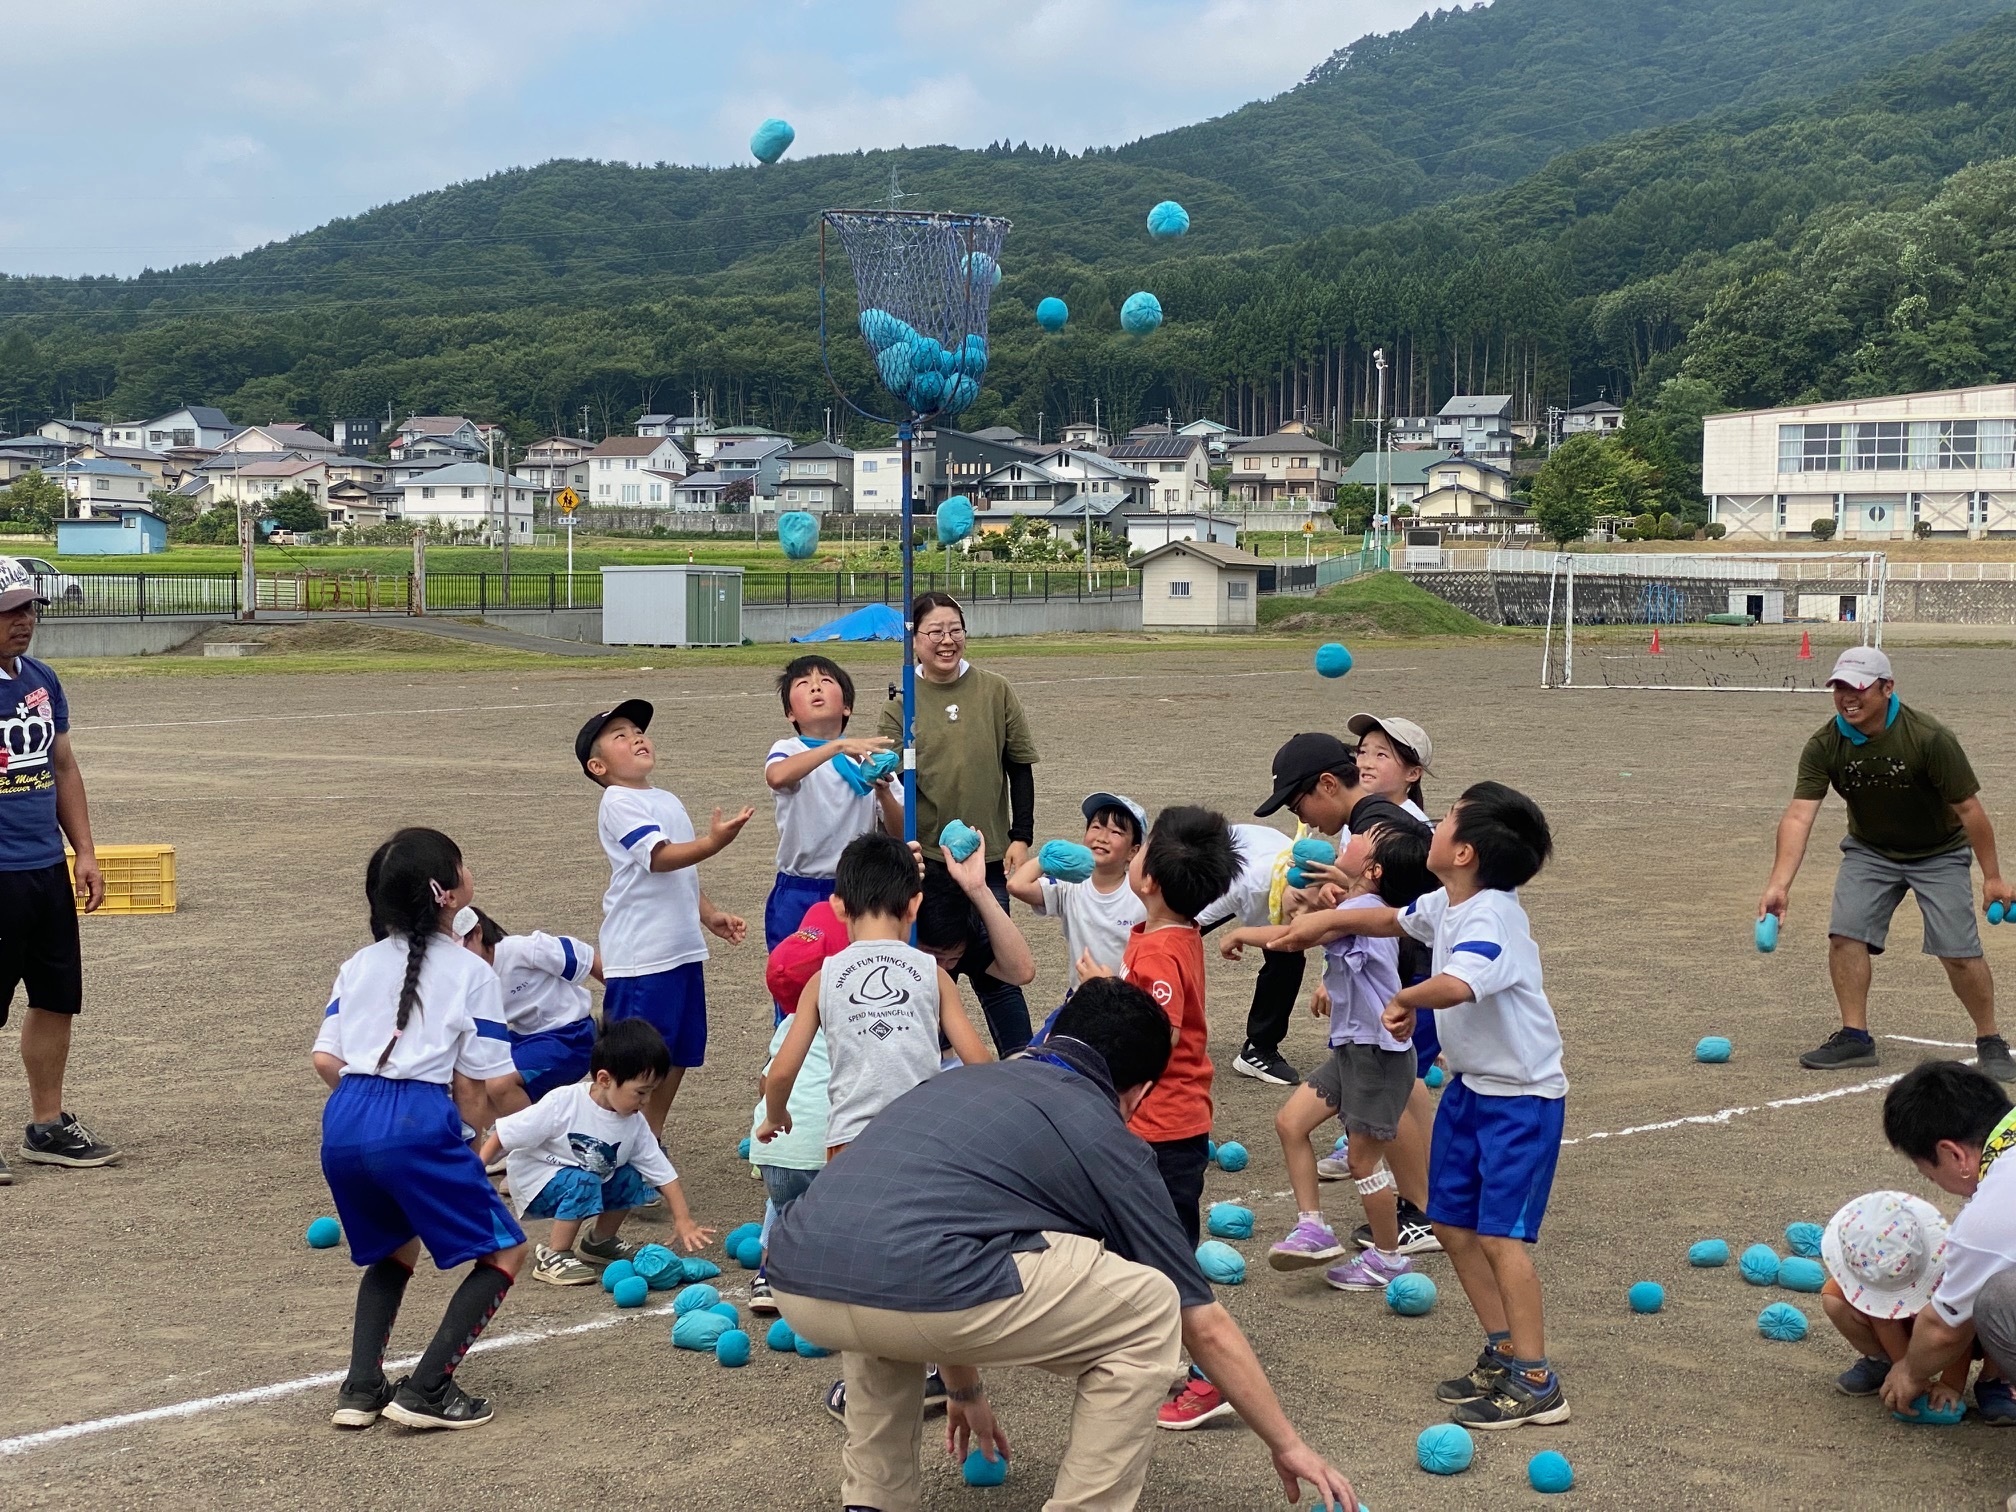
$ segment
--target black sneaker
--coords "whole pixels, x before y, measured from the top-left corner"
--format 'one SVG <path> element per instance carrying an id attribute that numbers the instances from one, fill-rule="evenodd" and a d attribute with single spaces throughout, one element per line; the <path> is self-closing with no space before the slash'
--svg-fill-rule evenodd
<path id="1" fill-rule="evenodd" d="M 1885 1357 L 1860 1357 L 1854 1366 L 1837 1377 L 1836 1386 L 1842 1394 L 1856 1397 L 1872 1395 L 1881 1390 L 1892 1367 L 1892 1362 Z"/>
<path id="2" fill-rule="evenodd" d="M 1232 1069 L 1239 1074 L 1274 1086 L 1295 1086 L 1301 1084 L 1302 1076 L 1275 1050 L 1261 1050 L 1248 1043 L 1232 1063 Z"/>
<path id="3" fill-rule="evenodd" d="M 775 1316 L 779 1310 L 764 1272 L 760 1268 L 751 1281 L 749 1309 L 752 1314 L 767 1316 Z"/>
<path id="4" fill-rule="evenodd" d="M 949 1399 L 947 1388 L 938 1369 L 932 1367 L 927 1373 L 924 1384 L 923 1412 L 927 1415 L 946 1409 Z M 844 1379 L 833 1383 L 826 1394 L 825 1405 L 827 1411 L 836 1421 L 845 1422 L 846 1388 Z"/>
<path id="5" fill-rule="evenodd" d="M 491 1420 L 495 1410 L 488 1399 L 470 1395 L 450 1376 L 434 1396 L 423 1395 L 408 1379 L 400 1382 L 383 1409 L 384 1416 L 406 1427 L 423 1430 L 440 1429 L 458 1430 L 479 1427 Z"/>
<path id="6" fill-rule="evenodd" d="M 95 1139 L 84 1125 L 66 1111 L 51 1125 L 28 1125 L 18 1152 L 25 1161 L 78 1168 L 102 1167 L 117 1164 L 122 1157 L 118 1149 Z"/>
<path id="7" fill-rule="evenodd" d="M 1543 1392 L 1536 1392 L 1525 1384 L 1523 1378 L 1509 1372 L 1488 1396 L 1454 1407 L 1450 1420 L 1468 1429 L 1483 1431 L 1506 1430 L 1528 1425 L 1551 1425 L 1567 1421 L 1571 1414 L 1556 1376 Z"/>
<path id="8" fill-rule="evenodd" d="M 1845 1069 L 1878 1065 L 1878 1056 L 1873 1040 L 1865 1034 L 1860 1035 L 1844 1028 L 1835 1032 L 1819 1047 L 1800 1056 L 1800 1064 L 1807 1069 Z"/>
<path id="9" fill-rule="evenodd" d="M 393 1395 L 394 1387 L 381 1376 L 375 1386 L 362 1389 L 353 1388 L 346 1382 L 339 1392 L 337 1408 L 331 1417 L 332 1426 L 350 1429 L 368 1428 L 377 1422 Z"/>
<path id="10" fill-rule="evenodd" d="M 1976 1041 L 1978 1068 L 1999 1082 L 2008 1083 L 2016 1080 L 2016 1059 L 2012 1059 L 2011 1050 L 2006 1040 L 2000 1034 L 1979 1037 Z"/>
<path id="11" fill-rule="evenodd" d="M 1436 1388 L 1435 1395 L 1438 1401 L 1452 1406 L 1477 1401 L 1490 1395 L 1501 1387 L 1509 1374 L 1509 1367 L 1504 1356 L 1495 1350 L 1488 1348 L 1481 1352 L 1476 1363 L 1465 1376 L 1442 1381 Z"/>
<path id="12" fill-rule="evenodd" d="M 1425 1214 L 1402 1197 L 1398 1204 L 1399 1241 L 1395 1253 L 1406 1255 L 1442 1252 L 1442 1246 Z M 1374 1242 L 1370 1225 L 1366 1222 L 1354 1229 L 1350 1238 L 1361 1249 L 1373 1249 Z"/>

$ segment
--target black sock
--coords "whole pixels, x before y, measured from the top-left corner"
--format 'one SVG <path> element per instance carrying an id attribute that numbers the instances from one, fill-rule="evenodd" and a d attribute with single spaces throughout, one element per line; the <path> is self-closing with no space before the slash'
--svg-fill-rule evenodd
<path id="1" fill-rule="evenodd" d="M 365 1269 L 360 1282 L 356 1305 L 351 1361 L 344 1389 L 361 1391 L 375 1388 L 383 1379 L 383 1362 L 402 1299 L 413 1272 L 396 1258 L 387 1258 Z"/>
<path id="2" fill-rule="evenodd" d="M 492 1264 L 478 1261 L 451 1299 L 439 1328 L 413 1372 L 410 1382 L 415 1390 L 429 1398 L 438 1394 L 472 1345 L 483 1332 L 513 1283 L 513 1278 Z"/>

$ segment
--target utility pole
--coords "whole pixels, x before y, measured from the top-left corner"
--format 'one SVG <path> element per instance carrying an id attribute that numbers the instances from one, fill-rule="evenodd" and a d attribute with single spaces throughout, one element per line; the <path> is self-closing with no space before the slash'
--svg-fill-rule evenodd
<path id="1" fill-rule="evenodd" d="M 502 571 L 506 606 L 510 604 L 511 533 L 509 453 L 510 449 L 508 435 L 500 435 L 498 439 L 502 454 L 502 474 L 500 486 L 504 517 L 504 534 L 502 554 Z"/>
<path id="2" fill-rule="evenodd" d="M 1377 405 L 1375 421 L 1375 490 L 1374 525 L 1375 535 L 1381 528 L 1376 522 L 1390 517 L 1386 479 L 1388 474 L 1385 446 L 1384 410 L 1385 402 L 1387 363 L 1383 347 L 1374 351 L 1374 361 L 1377 374 Z"/>
<path id="3" fill-rule="evenodd" d="M 581 407 L 582 425 L 582 430 L 581 434 L 584 441 L 592 439 L 590 432 L 589 421 L 590 406 L 584 403 Z"/>

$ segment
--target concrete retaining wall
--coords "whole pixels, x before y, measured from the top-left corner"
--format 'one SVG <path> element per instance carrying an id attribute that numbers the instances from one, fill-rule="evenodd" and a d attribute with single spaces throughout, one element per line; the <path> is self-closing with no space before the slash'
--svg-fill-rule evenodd
<path id="1" fill-rule="evenodd" d="M 229 615 L 215 618 L 183 618 L 155 620 L 74 618 L 44 619 L 37 628 L 30 653 L 39 659 L 156 655 L 175 650 L 216 627 L 231 622 Z"/>
<path id="2" fill-rule="evenodd" d="M 1575 585 L 1575 617 L 1578 624 L 1640 624 L 1653 622 L 1655 609 L 1665 609 L 1664 619 L 1697 622 L 1708 614 L 1726 612 L 1731 591 L 1757 592 L 1782 588 L 1790 595 L 1797 591 L 1796 583 L 1672 579 L 1661 581 L 1653 592 L 1646 580 L 1577 573 Z M 2016 582 L 1894 581 L 1888 585 L 1885 604 L 1886 622 L 1961 625 L 2016 625 Z M 1546 624 L 1550 575 L 1543 573 L 1464 571 L 1439 571 L 1410 574 L 1412 583 L 1494 625 L 1541 626 Z M 1809 592 L 1852 591 L 1852 585 L 1813 583 Z"/>
<path id="3" fill-rule="evenodd" d="M 494 610 L 482 616 L 483 622 L 519 632 L 558 640 L 600 643 L 602 635 L 602 612 L 600 608 L 566 610 Z M 388 619 L 385 623 L 396 626 L 398 619 Z M 435 618 L 451 618 L 450 614 L 436 614 Z"/>

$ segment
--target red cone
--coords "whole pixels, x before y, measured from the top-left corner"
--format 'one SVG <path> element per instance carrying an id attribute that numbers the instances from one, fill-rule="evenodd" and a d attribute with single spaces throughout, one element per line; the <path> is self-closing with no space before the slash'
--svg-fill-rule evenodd
<path id="1" fill-rule="evenodd" d="M 1797 659 L 1810 660 L 1813 655 L 1810 642 L 1810 631 L 1802 631 L 1802 640 Z"/>
<path id="2" fill-rule="evenodd" d="M 1654 634 L 1652 640 L 1650 648 L 1650 654 L 1658 655 L 1663 654 L 1660 639 L 1660 633 L 1658 627 L 1655 626 Z"/>

